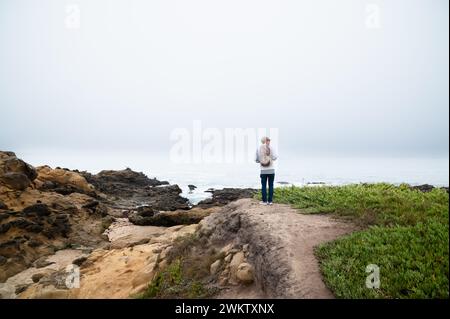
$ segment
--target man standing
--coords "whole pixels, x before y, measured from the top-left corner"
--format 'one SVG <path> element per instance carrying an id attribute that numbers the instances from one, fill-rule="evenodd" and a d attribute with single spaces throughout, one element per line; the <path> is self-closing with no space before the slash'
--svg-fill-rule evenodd
<path id="1" fill-rule="evenodd" d="M 272 205 L 273 197 L 273 188 L 275 175 L 275 171 L 274 162 L 277 158 L 277 153 L 276 155 L 273 148 L 270 144 L 270 137 L 263 137 L 261 140 L 261 145 L 256 151 L 256 156 L 255 161 L 260 164 L 261 171 L 260 174 L 262 189 L 262 200 L 261 204 Z M 267 194 L 267 185 L 268 183 L 269 190 L 268 197 Z"/>

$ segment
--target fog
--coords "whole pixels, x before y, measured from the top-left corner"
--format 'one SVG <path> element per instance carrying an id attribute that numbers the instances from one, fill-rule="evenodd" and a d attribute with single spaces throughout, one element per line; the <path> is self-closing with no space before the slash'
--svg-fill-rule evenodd
<path id="1" fill-rule="evenodd" d="M 238 0 L 144 1 L 70 0 L 0 0 L 0 150 L 42 149 L 167 150 L 171 147 L 170 134 L 176 128 L 192 129 L 193 121 L 199 120 L 205 128 L 278 128 L 280 148 L 291 152 L 363 155 L 392 155 L 449 156 L 449 3 L 445 0 L 392 0 L 388 1 L 336 0 Z"/>

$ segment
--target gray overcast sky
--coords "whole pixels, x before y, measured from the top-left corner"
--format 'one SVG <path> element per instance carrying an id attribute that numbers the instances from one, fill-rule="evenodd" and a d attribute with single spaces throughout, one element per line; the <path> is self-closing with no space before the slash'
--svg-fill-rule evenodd
<path id="1" fill-rule="evenodd" d="M 357 154 L 375 153 L 388 154 L 449 155 L 449 2 L 445 0 L 311 0 L 307 1 L 285 0 L 129 0 L 125 1 L 91 0 L 0 0 L 0 149 L 49 148 L 91 148 L 120 149 L 131 148 L 163 150 L 171 146 L 169 136 L 172 129 L 178 127 L 192 128 L 192 120 L 201 120 L 205 127 L 278 127 L 284 149 L 312 152 L 328 151 Z M 80 10 L 80 29 L 66 28 L 69 14 L 65 11 L 68 4 L 77 4 Z M 372 3 L 379 7 L 380 28 L 368 28 L 366 22 L 373 11 Z"/>

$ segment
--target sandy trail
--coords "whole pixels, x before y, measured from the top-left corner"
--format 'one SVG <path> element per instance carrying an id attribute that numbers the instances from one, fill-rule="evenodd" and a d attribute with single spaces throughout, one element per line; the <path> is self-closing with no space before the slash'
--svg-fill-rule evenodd
<path id="1" fill-rule="evenodd" d="M 229 224 L 229 220 L 238 219 L 239 229 L 236 234 L 240 242 L 250 244 L 251 258 L 256 270 L 257 280 L 266 297 L 285 298 L 334 298 L 332 294 L 323 282 L 319 267 L 318 261 L 314 254 L 314 247 L 322 243 L 330 241 L 356 230 L 355 226 L 349 223 L 337 220 L 327 215 L 311 214 L 303 214 L 298 210 L 287 205 L 277 204 L 270 206 L 262 205 L 252 199 L 242 199 L 228 205 L 224 212 L 225 222 Z M 263 297 L 259 294 L 255 294 L 255 290 L 243 290 L 237 289 L 226 292 L 218 297 L 222 298 Z M 207 218 L 217 219 L 217 213 Z"/>

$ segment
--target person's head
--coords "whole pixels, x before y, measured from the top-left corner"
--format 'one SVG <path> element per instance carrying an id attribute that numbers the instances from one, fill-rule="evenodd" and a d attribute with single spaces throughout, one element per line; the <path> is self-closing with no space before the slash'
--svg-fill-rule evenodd
<path id="1" fill-rule="evenodd" d="M 270 145 L 270 138 L 266 136 L 265 136 L 261 138 L 261 143 L 263 144 Z"/>

